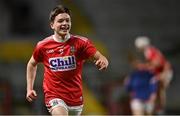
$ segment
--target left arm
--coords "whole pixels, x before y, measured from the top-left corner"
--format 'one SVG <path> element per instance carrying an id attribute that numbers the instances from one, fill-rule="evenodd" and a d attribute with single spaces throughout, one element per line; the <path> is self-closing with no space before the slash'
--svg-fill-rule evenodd
<path id="1" fill-rule="evenodd" d="M 97 52 L 93 55 L 94 62 L 95 60 L 95 65 L 97 66 L 99 70 L 103 70 L 107 69 L 109 63 L 106 57 L 102 55 L 99 51 L 95 51 Z"/>

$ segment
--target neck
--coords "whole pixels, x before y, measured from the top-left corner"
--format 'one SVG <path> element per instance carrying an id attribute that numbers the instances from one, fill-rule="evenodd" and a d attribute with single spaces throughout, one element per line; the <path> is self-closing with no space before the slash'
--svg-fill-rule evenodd
<path id="1" fill-rule="evenodd" d="M 53 39 L 58 42 L 63 42 L 67 41 L 70 37 L 70 34 L 69 33 L 63 36 L 61 36 L 55 33 L 53 36 Z"/>

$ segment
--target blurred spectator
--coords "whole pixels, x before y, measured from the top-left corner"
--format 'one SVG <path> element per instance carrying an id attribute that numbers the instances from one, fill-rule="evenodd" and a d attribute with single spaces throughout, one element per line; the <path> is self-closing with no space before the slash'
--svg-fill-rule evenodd
<path id="1" fill-rule="evenodd" d="M 145 56 L 145 60 L 146 61 L 142 62 L 136 60 L 134 63 L 133 61 L 133 65 L 138 69 L 146 69 L 153 72 L 156 76 L 156 78 L 158 81 L 158 89 L 157 93 L 156 108 L 157 109 L 156 112 L 157 114 L 161 114 L 163 113 L 165 109 L 166 97 L 166 89 L 168 86 L 172 78 L 173 72 L 170 63 L 168 62 L 160 51 L 160 50 L 150 44 L 150 42 L 149 38 L 145 36 L 140 36 L 142 37 L 138 37 L 135 41 L 135 45 L 138 50 L 142 52 L 143 52 L 144 58 Z"/>

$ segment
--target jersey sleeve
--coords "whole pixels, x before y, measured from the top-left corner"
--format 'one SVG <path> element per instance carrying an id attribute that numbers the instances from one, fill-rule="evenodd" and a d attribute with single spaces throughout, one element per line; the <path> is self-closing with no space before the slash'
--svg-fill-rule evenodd
<path id="1" fill-rule="evenodd" d="M 155 52 L 156 51 L 152 49 L 148 49 L 145 51 L 145 55 L 146 59 L 151 61 L 152 60 L 156 57 Z"/>
<path id="2" fill-rule="evenodd" d="M 96 53 L 97 49 L 96 48 L 90 40 L 85 40 L 87 41 L 84 41 L 82 45 L 82 49 L 81 58 L 83 59 L 87 59 L 94 55 Z"/>
<path id="3" fill-rule="evenodd" d="M 33 58 L 34 58 L 36 62 L 42 62 L 43 58 L 43 54 L 42 53 L 40 44 L 37 44 L 35 48 L 34 49 L 33 54 Z"/>

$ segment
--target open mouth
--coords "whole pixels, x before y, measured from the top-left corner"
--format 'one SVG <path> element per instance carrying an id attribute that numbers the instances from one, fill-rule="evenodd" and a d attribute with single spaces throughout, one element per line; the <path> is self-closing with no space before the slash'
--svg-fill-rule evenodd
<path id="1" fill-rule="evenodd" d="M 66 26 L 62 26 L 61 25 L 60 30 L 65 31 L 65 32 L 69 30 L 70 27 L 68 25 Z"/>

